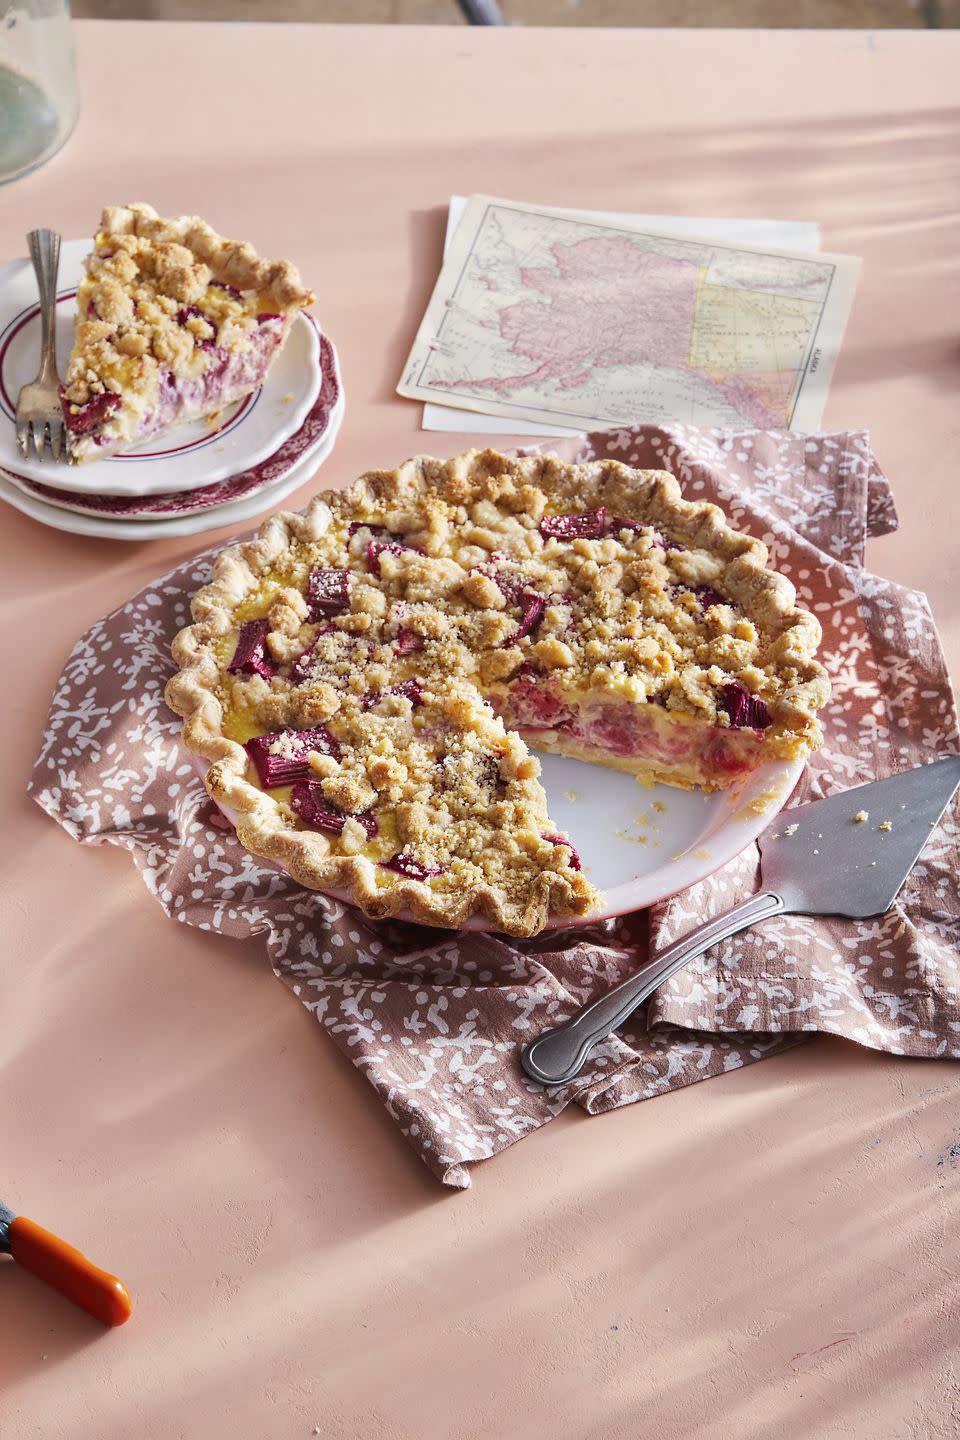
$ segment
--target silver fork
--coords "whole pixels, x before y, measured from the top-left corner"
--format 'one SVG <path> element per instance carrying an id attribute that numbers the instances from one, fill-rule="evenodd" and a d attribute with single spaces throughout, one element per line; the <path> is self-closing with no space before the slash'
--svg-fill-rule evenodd
<path id="1" fill-rule="evenodd" d="M 16 435 L 18 448 L 23 459 L 29 458 L 31 438 L 38 461 L 43 460 L 47 445 L 55 461 L 68 458 L 62 410 L 59 397 L 60 382 L 56 360 L 56 288 L 61 236 L 47 228 L 30 232 L 27 238 L 38 285 L 42 328 L 40 369 L 34 382 L 24 385 L 18 395 L 16 414 Z"/>

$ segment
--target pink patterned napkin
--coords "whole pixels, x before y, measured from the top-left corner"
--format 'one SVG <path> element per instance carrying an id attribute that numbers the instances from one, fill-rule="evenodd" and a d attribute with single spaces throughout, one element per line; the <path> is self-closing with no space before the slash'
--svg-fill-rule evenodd
<path id="1" fill-rule="evenodd" d="M 237 937 L 262 934 L 273 969 L 367 1078 L 420 1156 L 446 1185 L 466 1188 L 469 1163 L 492 1156 L 573 1102 L 589 1113 L 616 1108 L 764 1058 L 821 1030 L 896 1054 L 960 1057 L 958 809 L 949 811 L 889 914 L 869 922 L 779 916 L 720 945 L 676 975 L 621 1032 L 600 1046 L 577 1081 L 548 1093 L 524 1079 L 517 1060 L 519 1045 L 643 963 L 650 945 L 661 946 L 757 886 L 756 846 L 703 883 L 646 913 L 524 942 L 367 920 L 357 912 L 296 884 L 245 850 L 207 795 L 179 739 L 180 723 L 162 701 L 172 637 L 189 620 L 189 596 L 207 579 L 213 551 L 157 580 L 95 626 L 76 645 L 60 677 L 30 788 L 37 802 L 78 841 L 124 845 L 166 913 L 183 923 Z M 927 599 L 863 570 L 864 540 L 896 528 L 891 492 L 861 433 L 820 435 L 642 426 L 551 446 L 567 458 L 615 457 L 633 465 L 671 469 L 688 495 L 720 503 L 736 525 L 761 538 L 824 627 L 822 656 L 833 681 L 833 698 L 825 716 L 826 743 L 806 771 L 793 801 L 809 799 L 957 750 L 957 716 Z"/>

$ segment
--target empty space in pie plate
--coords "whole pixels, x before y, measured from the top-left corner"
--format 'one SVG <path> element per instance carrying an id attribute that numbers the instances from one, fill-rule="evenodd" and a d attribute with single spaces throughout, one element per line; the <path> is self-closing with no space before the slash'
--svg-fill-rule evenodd
<path id="1" fill-rule="evenodd" d="M 575 843 L 587 878 L 603 893 L 603 908 L 596 918 L 606 918 L 643 909 L 707 877 L 737 855 L 765 829 L 787 802 L 805 765 L 803 759 L 768 762 L 727 790 L 708 793 L 684 790 L 659 783 L 647 788 L 620 771 L 551 754 L 539 754 L 551 821 Z M 548 929 L 581 922 L 567 918 L 549 921 Z"/>
<path id="2" fill-rule="evenodd" d="M 0 267 L 0 413 L 0 466 L 35 481 L 50 484 L 54 475 L 57 487 L 82 493 L 139 496 L 187 490 L 214 484 L 263 461 L 300 428 L 321 386 L 319 331 L 316 323 L 308 314 L 299 313 L 260 390 L 226 408 L 213 426 L 205 421 L 188 422 L 157 436 L 137 451 L 79 465 L 55 465 L 21 457 L 16 446 L 14 416 L 19 387 L 34 378 L 39 363 L 41 327 L 35 280 L 28 260 Z M 90 241 L 72 241 L 62 247 L 56 319 L 58 364 L 63 375 L 73 339 L 76 285 Z"/>

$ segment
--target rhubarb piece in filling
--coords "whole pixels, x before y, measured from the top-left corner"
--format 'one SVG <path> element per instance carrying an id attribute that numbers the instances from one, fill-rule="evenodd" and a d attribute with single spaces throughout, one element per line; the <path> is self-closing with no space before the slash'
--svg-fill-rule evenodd
<path id="1" fill-rule="evenodd" d="M 187 719 L 186 742 L 212 760 L 207 788 L 239 815 L 238 835 L 251 850 L 279 858 L 302 884 L 346 892 L 372 917 L 408 912 L 427 923 L 456 926 L 474 914 L 513 934 L 535 934 L 551 916 L 587 914 L 599 901 L 575 845 L 551 822 L 533 747 L 628 771 L 641 780 L 716 791 L 735 784 L 768 759 L 801 757 L 821 742 L 817 712 L 829 696 L 825 673 L 814 657 L 820 625 L 797 604 L 792 584 L 767 568 L 764 545 L 730 528 L 716 506 L 685 501 L 673 477 L 604 461 L 575 467 L 548 457 L 509 458 L 490 451 L 440 461 L 421 458 L 316 499 L 304 517 L 287 516 L 258 542 L 224 553 L 196 603 L 198 619 L 174 644 L 181 671 L 168 687 L 168 700 Z"/>
<path id="2" fill-rule="evenodd" d="M 75 338 L 61 399 L 71 459 L 85 462 L 134 448 L 183 422 L 210 416 L 260 387 L 299 310 L 313 301 L 290 262 L 262 260 L 249 245 L 225 240 L 197 217 L 161 218 L 148 204 L 106 208 L 78 289 Z"/>

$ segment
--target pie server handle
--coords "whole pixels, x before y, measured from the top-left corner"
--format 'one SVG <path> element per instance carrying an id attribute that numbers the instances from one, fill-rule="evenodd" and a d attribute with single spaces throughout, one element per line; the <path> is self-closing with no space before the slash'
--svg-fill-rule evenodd
<path id="1" fill-rule="evenodd" d="M 561 1085 L 573 1079 L 582 1069 L 592 1047 L 621 1025 L 642 1002 L 679 969 L 708 948 L 759 921 L 781 912 L 786 907 L 781 897 L 771 892 L 764 892 L 747 899 L 703 924 L 654 957 L 648 964 L 605 994 L 587 1004 L 562 1025 L 548 1030 L 522 1048 L 520 1055 L 522 1068 L 531 1079 L 548 1086 Z"/>
<path id="2" fill-rule="evenodd" d="M 131 1298 L 125 1286 L 117 1277 L 97 1267 L 81 1252 L 35 1222 L 23 1216 L 16 1216 L 6 1227 L 6 1247 L 19 1265 L 45 1282 L 107 1326 L 119 1326 L 129 1318 L 132 1308 Z"/>

